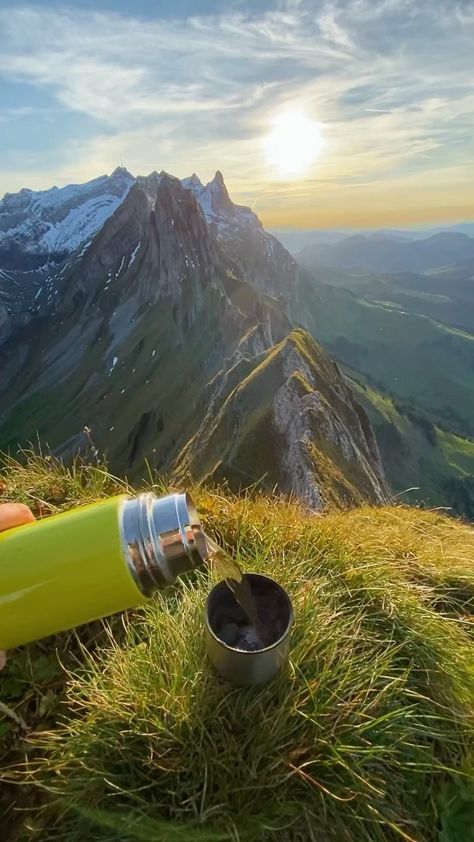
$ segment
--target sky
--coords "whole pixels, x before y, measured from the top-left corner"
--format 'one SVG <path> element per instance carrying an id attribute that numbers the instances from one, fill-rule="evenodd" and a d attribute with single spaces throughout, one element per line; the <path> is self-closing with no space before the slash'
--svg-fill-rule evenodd
<path id="1" fill-rule="evenodd" d="M 229 0 L 77 0 L 68 4 L 57 0 L 0 0 L 0 195 L 23 188 L 42 189 L 95 178 L 123 163 L 134 175 L 165 170 L 181 178 L 196 172 L 206 182 L 220 169 L 234 201 L 252 206 L 268 228 L 403 227 L 474 219 L 474 90 L 473 86 L 474 0 Z"/>

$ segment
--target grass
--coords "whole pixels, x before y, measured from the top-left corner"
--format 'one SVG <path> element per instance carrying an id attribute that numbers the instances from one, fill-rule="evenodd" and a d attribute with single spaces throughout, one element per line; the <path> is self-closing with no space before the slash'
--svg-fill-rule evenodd
<path id="1" fill-rule="evenodd" d="M 202 613 L 210 582 L 206 571 L 196 574 L 139 608 L 105 624 L 97 624 L 12 653 L 0 685 L 0 698 L 26 724 L 26 731 L 8 716 L 1 720 L 4 755 L 3 774 L 4 839 L 15 840 L 207 842 L 222 840 L 274 842 L 415 840 L 419 842 L 468 842 L 474 823 L 473 729 L 474 671 L 472 639 L 474 592 L 474 532 L 468 526 L 439 514 L 401 506 L 361 508 L 318 516 L 280 498 L 250 494 L 238 497 L 218 489 L 194 488 L 193 493 L 207 531 L 238 556 L 243 568 L 272 574 L 290 593 L 296 611 L 290 662 L 279 678 L 264 687 L 240 690 L 217 679 L 205 658 Z M 51 459 L 28 454 L 21 463 L 9 458 L 3 470 L 2 500 L 23 500 L 41 515 L 108 495 L 127 487 L 101 467 L 76 464 L 69 470 Z M 41 670 L 34 666 L 43 655 Z"/>

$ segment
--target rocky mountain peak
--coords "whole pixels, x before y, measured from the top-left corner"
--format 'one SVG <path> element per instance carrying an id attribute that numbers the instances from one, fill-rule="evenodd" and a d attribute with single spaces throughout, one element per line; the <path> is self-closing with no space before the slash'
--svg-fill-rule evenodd
<path id="1" fill-rule="evenodd" d="M 109 177 L 112 179 L 121 178 L 130 179 L 134 179 L 134 176 L 128 171 L 126 167 L 121 165 L 116 167 Z"/>
<path id="2" fill-rule="evenodd" d="M 192 175 L 182 180 L 183 186 L 187 189 L 197 189 L 203 187 L 202 183 L 196 173 L 192 173 Z"/>
<path id="3" fill-rule="evenodd" d="M 236 207 L 231 200 L 221 172 L 217 170 L 214 177 L 206 186 L 203 191 L 202 198 L 203 202 L 208 201 L 214 215 L 218 216 L 222 214 L 235 214 Z"/>
<path id="4" fill-rule="evenodd" d="M 28 262 L 21 255 L 35 255 L 37 266 L 43 265 L 49 259 L 58 260 L 61 255 L 70 253 L 79 247 L 99 229 L 118 206 L 134 182 L 134 178 L 124 168 L 118 168 L 111 176 L 103 175 L 84 184 L 71 184 L 61 188 L 55 187 L 41 191 L 23 190 L 16 194 L 7 194 L 0 202 L 0 266 L 13 270 L 28 268 Z"/>
<path id="5" fill-rule="evenodd" d="M 192 284 L 196 304 L 203 284 L 213 282 L 216 266 L 219 262 L 215 245 L 192 192 L 184 188 L 180 180 L 166 172 L 154 173 L 136 180 L 115 212 L 106 222 L 85 253 L 81 254 L 61 280 L 60 304 L 70 311 L 78 300 L 78 293 L 93 306 L 102 290 L 106 291 L 108 304 L 126 299 L 134 304 L 134 311 L 167 295 L 180 299 L 184 285 Z"/>

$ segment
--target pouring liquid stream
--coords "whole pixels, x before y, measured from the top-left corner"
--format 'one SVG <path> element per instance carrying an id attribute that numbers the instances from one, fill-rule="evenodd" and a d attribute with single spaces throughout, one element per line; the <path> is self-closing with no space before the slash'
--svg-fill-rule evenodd
<path id="1" fill-rule="evenodd" d="M 211 538 L 206 535 L 206 541 L 208 549 L 207 561 L 213 570 L 218 573 L 220 578 L 225 579 L 227 584 L 232 591 L 237 602 L 253 627 L 259 637 L 260 622 L 256 603 L 249 586 L 248 582 L 236 561 L 221 547 Z"/>

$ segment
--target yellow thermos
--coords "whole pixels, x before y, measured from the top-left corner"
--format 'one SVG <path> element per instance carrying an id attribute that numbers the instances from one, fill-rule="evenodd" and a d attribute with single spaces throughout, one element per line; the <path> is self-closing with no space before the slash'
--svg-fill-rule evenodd
<path id="1" fill-rule="evenodd" d="M 0 649 L 8 649 L 142 603 L 157 589 L 161 589 L 174 582 L 177 576 L 200 565 L 207 556 L 206 539 L 193 504 L 188 494 L 172 494 L 159 498 L 150 492 L 134 497 L 118 496 L 5 531 L 0 534 Z"/>

